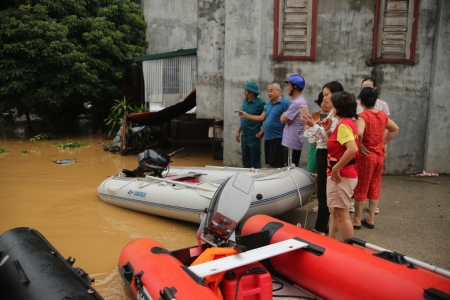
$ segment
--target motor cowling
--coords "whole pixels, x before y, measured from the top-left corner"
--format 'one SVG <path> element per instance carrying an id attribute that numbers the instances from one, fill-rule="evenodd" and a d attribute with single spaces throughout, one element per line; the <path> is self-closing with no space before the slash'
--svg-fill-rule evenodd
<path id="1" fill-rule="evenodd" d="M 155 171 L 159 171 L 160 172 L 166 169 L 170 162 L 170 156 L 161 152 L 152 149 L 148 149 L 138 154 L 138 164 L 141 169 L 145 172 Z"/>

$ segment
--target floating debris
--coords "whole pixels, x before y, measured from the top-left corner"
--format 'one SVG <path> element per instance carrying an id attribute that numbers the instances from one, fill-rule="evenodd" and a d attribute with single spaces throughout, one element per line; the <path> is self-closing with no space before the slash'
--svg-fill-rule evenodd
<path id="1" fill-rule="evenodd" d="M 54 163 L 61 164 L 72 164 L 80 161 L 76 159 L 62 159 L 60 160 L 53 160 Z"/>
<path id="2" fill-rule="evenodd" d="M 56 146 L 59 148 L 65 149 L 68 148 L 78 148 L 80 147 L 89 145 L 89 143 L 80 141 L 76 141 L 70 140 L 71 141 L 53 143 L 53 144 L 51 145 Z"/>
<path id="3" fill-rule="evenodd" d="M 102 143 L 102 148 L 103 146 L 104 151 L 108 151 L 114 153 L 120 151 L 120 147 L 116 145 L 109 145 L 109 146 L 104 143 Z"/>
<path id="4" fill-rule="evenodd" d="M 34 142 L 40 140 L 53 140 L 54 138 L 54 137 L 51 133 L 47 132 L 48 133 L 40 133 L 32 138 L 30 138 L 30 141 Z"/>

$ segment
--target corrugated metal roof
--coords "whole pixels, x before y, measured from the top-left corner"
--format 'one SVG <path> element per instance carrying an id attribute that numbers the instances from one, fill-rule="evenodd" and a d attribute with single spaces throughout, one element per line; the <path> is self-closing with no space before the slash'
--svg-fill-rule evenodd
<path id="1" fill-rule="evenodd" d="M 162 53 L 155 54 L 143 56 L 133 58 L 135 62 L 145 61 L 166 58 L 196 54 L 197 52 L 197 48 L 193 48 L 191 49 L 187 49 L 185 50 L 183 49 L 175 51 Z"/>

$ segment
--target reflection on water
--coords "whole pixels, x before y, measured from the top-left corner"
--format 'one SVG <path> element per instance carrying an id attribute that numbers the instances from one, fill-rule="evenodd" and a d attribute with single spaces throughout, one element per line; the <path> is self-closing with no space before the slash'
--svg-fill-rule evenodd
<path id="1" fill-rule="evenodd" d="M 24 128 L 17 128 L 13 130 L 13 135 L 16 137 L 21 138 L 25 138 L 26 134 L 26 132 Z"/>
<path id="2" fill-rule="evenodd" d="M 137 155 L 122 156 L 104 151 L 101 145 L 102 138 L 93 138 L 80 138 L 84 142 L 89 142 L 88 146 L 71 151 L 66 149 L 62 150 L 51 144 L 56 141 L 41 141 L 34 144 L 27 139 L 1 141 L 0 146 L 6 149 L 8 153 L 0 154 L 0 233 L 16 227 L 31 227 L 41 232 L 58 251 L 65 257 L 71 256 L 76 258 L 75 267 L 79 267 L 96 279 L 95 288 L 106 299 L 129 299 L 117 269 L 118 257 L 123 247 L 134 239 L 142 237 L 152 237 L 171 250 L 196 244 L 195 235 L 198 225 L 154 216 L 124 209 L 103 203 L 97 195 L 97 187 L 107 176 L 118 174 L 122 168 L 133 169 L 137 166 Z M 197 145 L 179 145 L 163 150 L 169 153 L 182 146 L 187 150 L 174 155 L 172 165 L 221 165 L 222 161 L 214 160 L 210 146 Z M 62 159 L 76 159 L 80 162 L 66 165 L 51 162 Z M 27 150 L 27 154 L 22 154 L 22 150 Z"/>

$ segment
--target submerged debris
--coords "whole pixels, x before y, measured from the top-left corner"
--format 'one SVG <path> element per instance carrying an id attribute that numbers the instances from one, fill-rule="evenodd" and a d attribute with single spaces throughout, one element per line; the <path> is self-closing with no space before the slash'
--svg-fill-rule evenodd
<path id="1" fill-rule="evenodd" d="M 109 145 L 109 146 L 104 143 L 102 143 L 102 148 L 103 146 L 104 151 L 108 151 L 114 153 L 120 151 L 120 147 L 116 145 L 113 144 Z"/>
<path id="2" fill-rule="evenodd" d="M 62 159 L 60 160 L 53 160 L 54 163 L 61 164 L 72 164 L 80 161 L 76 159 Z"/>
<path id="3" fill-rule="evenodd" d="M 50 140 L 54 139 L 54 137 L 51 133 L 47 132 L 48 133 L 40 133 L 35 136 L 32 138 L 30 138 L 30 141 L 34 142 L 40 140 Z"/>

